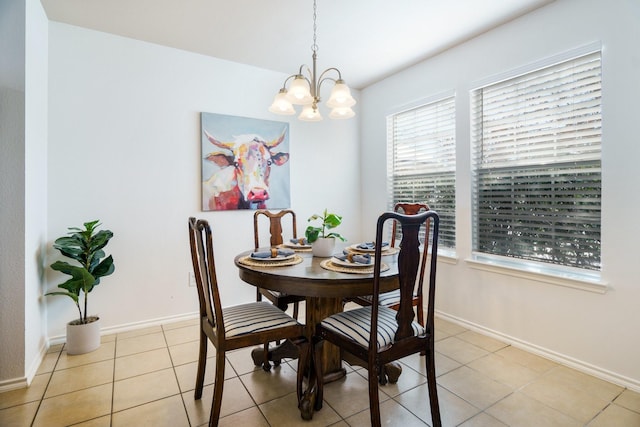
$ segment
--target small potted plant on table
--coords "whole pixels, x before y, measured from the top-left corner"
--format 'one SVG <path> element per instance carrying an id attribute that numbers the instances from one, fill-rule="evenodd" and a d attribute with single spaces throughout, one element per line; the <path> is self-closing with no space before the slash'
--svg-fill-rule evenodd
<path id="1" fill-rule="evenodd" d="M 100 224 L 96 221 L 84 223 L 84 229 L 72 227 L 68 236 L 61 237 L 55 240 L 53 247 L 58 250 L 65 256 L 77 261 L 80 265 L 72 265 L 65 261 L 57 261 L 50 265 L 52 269 L 72 276 L 66 281 L 57 287 L 65 290 L 49 292 L 45 295 L 63 295 L 71 298 L 77 306 L 79 318 L 68 323 L 66 349 L 68 354 L 81 354 L 96 350 L 100 345 L 100 325 L 98 316 L 87 316 L 87 303 L 88 295 L 100 282 L 100 278 L 112 274 L 115 268 L 111 254 L 105 258 L 104 248 L 114 234 L 109 230 L 96 230 Z M 80 296 L 81 292 L 84 296 L 81 307 Z"/>
<path id="2" fill-rule="evenodd" d="M 333 255 L 335 244 L 335 239 L 337 238 L 343 241 L 347 240 L 338 233 L 328 231 L 340 225 L 342 221 L 342 217 L 332 213 L 328 213 L 327 209 L 325 209 L 323 215 L 314 214 L 307 221 L 315 221 L 320 220 L 321 222 L 320 226 L 315 226 L 309 225 L 305 231 L 305 236 L 307 240 L 312 246 L 312 252 L 314 256 L 323 257 L 329 257 Z"/>

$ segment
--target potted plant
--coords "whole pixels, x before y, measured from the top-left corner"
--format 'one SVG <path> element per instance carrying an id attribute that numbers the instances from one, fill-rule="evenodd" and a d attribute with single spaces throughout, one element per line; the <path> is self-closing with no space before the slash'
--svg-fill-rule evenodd
<path id="1" fill-rule="evenodd" d="M 328 213 L 327 209 L 325 209 L 323 215 L 313 214 L 308 220 L 309 222 L 318 220 L 321 222 L 320 226 L 309 225 L 305 231 L 305 236 L 307 240 L 312 246 L 312 251 L 314 256 L 323 257 L 329 257 L 333 254 L 336 238 L 337 238 L 343 241 L 347 240 L 338 233 L 327 231 L 335 228 L 340 225 L 342 221 L 342 217 L 333 213 Z"/>
<path id="2" fill-rule="evenodd" d="M 65 256 L 76 261 L 81 265 L 72 265 L 65 261 L 57 261 L 50 265 L 52 269 L 72 276 L 66 281 L 57 286 L 65 291 L 54 291 L 46 293 L 46 295 L 63 295 L 71 298 L 77 306 L 79 318 L 67 323 L 67 338 L 66 347 L 68 354 L 80 354 L 89 352 L 98 348 L 100 344 L 100 333 L 99 316 L 87 316 L 88 294 L 100 283 L 100 279 L 113 273 L 115 268 L 111 254 L 105 258 L 104 248 L 114 234 L 109 230 L 98 230 L 99 220 L 84 223 L 84 229 L 73 227 L 69 228 L 68 236 L 64 236 L 55 240 L 53 247 L 61 252 Z M 83 298 L 81 303 L 81 293 Z"/>

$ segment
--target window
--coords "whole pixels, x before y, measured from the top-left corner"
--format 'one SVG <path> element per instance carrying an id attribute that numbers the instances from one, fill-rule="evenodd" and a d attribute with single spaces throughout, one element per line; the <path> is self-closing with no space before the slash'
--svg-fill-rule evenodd
<path id="1" fill-rule="evenodd" d="M 473 246 L 476 253 L 503 256 L 510 258 L 589 270 L 601 270 L 601 64 L 600 51 L 584 55 L 477 89 L 472 92 L 472 140 L 474 148 L 473 225 Z"/>
<path id="2" fill-rule="evenodd" d="M 387 119 L 388 173 L 388 185 L 390 209 L 398 202 L 407 202 L 411 203 L 422 202 L 427 203 L 431 209 L 437 211 L 440 217 L 439 247 L 455 248 L 455 98 L 451 96 L 427 104 L 391 115 Z"/>

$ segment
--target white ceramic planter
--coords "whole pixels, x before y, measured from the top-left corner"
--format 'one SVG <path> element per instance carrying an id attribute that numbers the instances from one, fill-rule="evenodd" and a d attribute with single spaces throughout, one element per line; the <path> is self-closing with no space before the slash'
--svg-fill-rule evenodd
<path id="1" fill-rule="evenodd" d="M 330 257 L 333 255 L 335 246 L 335 238 L 325 238 L 319 237 L 316 241 L 312 243 L 312 252 L 313 256 L 320 257 Z"/>
<path id="2" fill-rule="evenodd" d="M 87 353 L 96 350 L 100 345 L 100 322 L 98 317 L 92 316 L 97 320 L 86 324 L 74 324 L 68 323 L 66 329 L 67 330 L 66 339 L 67 339 L 65 348 L 69 355 L 75 355 Z"/>

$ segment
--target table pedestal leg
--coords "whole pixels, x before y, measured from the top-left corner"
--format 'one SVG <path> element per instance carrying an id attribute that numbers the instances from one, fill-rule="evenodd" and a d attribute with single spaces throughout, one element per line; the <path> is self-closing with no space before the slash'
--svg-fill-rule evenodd
<path id="1" fill-rule="evenodd" d="M 379 384 L 384 385 L 388 382 L 392 384 L 396 384 L 402 372 L 402 368 L 400 363 L 395 361 L 387 363 L 383 367 L 383 372 L 380 373 L 379 378 Z M 360 366 L 366 368 L 366 364 L 351 354 L 345 351 L 342 356 L 344 361 L 348 362 L 351 366 Z"/>
<path id="2" fill-rule="evenodd" d="M 319 323 L 325 318 L 343 311 L 343 302 L 341 298 L 306 298 L 306 317 L 307 337 L 310 338 L 315 334 L 315 325 Z M 321 357 L 322 365 L 322 371 L 324 374 L 325 383 L 334 381 L 344 377 L 346 374 L 346 370 L 342 365 L 341 351 L 338 347 L 326 341 L 322 347 L 322 353 Z"/>
<path id="3" fill-rule="evenodd" d="M 297 346 L 289 340 L 285 340 L 280 344 L 269 348 L 267 360 L 272 361 L 275 367 L 276 366 L 280 365 L 282 359 L 286 358 L 295 359 L 299 357 L 299 350 Z M 262 366 L 264 362 L 264 347 L 256 347 L 251 351 L 251 356 L 255 366 Z M 269 370 L 266 367 L 265 370 Z"/>
<path id="4" fill-rule="evenodd" d="M 343 303 L 341 298 L 314 298 L 308 297 L 306 300 L 306 317 L 307 337 L 311 340 L 315 333 L 315 325 L 320 322 L 325 318 L 329 316 L 343 311 Z M 346 370 L 342 365 L 341 352 L 339 348 L 331 343 L 325 342 L 322 346 L 322 351 L 321 360 L 314 360 L 313 363 L 322 363 L 322 371 L 324 374 L 324 383 L 335 381 L 346 376 Z M 313 372 L 309 370 L 307 378 L 310 379 L 308 386 L 299 403 L 299 408 L 303 419 L 308 420 L 312 419 L 313 413 L 316 408 L 321 406 L 321 402 L 316 402 L 316 385 Z"/>

